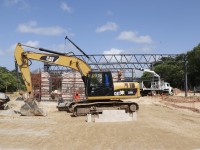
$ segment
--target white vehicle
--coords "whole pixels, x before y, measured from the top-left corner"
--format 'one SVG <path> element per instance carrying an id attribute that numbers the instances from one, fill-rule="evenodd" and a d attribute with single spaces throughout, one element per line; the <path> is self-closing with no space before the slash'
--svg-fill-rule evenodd
<path id="1" fill-rule="evenodd" d="M 140 92 L 142 96 L 148 95 L 152 95 L 161 94 L 165 93 L 169 95 L 173 95 L 174 93 L 173 89 L 168 82 L 166 82 L 162 80 L 161 80 L 159 75 L 153 71 L 148 69 L 139 68 L 135 68 L 141 71 L 153 73 L 152 74 L 159 79 L 155 80 L 157 81 L 141 81 L 140 84 Z"/>

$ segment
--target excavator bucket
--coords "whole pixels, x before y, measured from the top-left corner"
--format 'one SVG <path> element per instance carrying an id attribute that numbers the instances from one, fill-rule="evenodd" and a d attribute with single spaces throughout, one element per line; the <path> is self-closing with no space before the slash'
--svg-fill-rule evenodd
<path id="1" fill-rule="evenodd" d="M 26 116 L 45 116 L 47 115 L 43 110 L 41 107 L 40 109 L 36 101 L 34 100 L 31 101 L 25 101 L 25 104 L 21 106 L 20 111 L 21 115 Z"/>

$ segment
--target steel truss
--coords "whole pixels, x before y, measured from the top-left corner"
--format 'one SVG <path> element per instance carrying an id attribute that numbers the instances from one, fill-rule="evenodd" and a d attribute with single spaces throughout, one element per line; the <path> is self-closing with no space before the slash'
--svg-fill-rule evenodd
<path id="1" fill-rule="evenodd" d="M 90 65 L 93 70 L 97 70 L 101 69 L 102 70 L 109 70 L 114 72 L 118 70 L 125 70 L 131 72 L 136 68 L 151 68 L 154 63 L 161 61 L 162 58 L 174 58 L 179 55 L 175 54 L 99 54 L 97 55 L 89 55 L 88 54 L 89 58 L 84 55 L 75 55 L 75 57 L 77 57 L 83 60 L 88 64 Z M 61 66 L 46 64 L 44 64 L 44 71 L 51 72 L 60 72 L 67 71 L 70 69 L 69 68 Z"/>

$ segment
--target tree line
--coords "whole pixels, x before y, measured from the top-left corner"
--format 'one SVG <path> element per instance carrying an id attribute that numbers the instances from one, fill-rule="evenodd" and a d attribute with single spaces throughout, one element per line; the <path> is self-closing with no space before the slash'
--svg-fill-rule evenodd
<path id="1" fill-rule="evenodd" d="M 200 44 L 199 44 L 191 50 L 184 54 L 177 55 L 175 58 L 164 58 L 164 56 L 161 60 L 163 61 L 155 62 L 152 67 L 155 72 L 160 75 L 161 78 L 165 81 L 170 83 L 172 87 L 177 88 L 184 89 L 185 80 L 184 75 L 185 71 L 184 73 L 185 66 L 184 65 L 186 60 L 187 65 L 188 83 L 188 88 L 192 90 L 195 86 L 196 88 L 200 87 Z M 4 67 L 0 67 L 0 92 L 14 92 L 18 90 L 18 89 L 25 90 L 25 87 L 24 82 L 20 73 L 19 74 L 19 80 L 17 80 L 16 75 L 17 77 L 16 72 L 15 70 L 10 71 Z M 145 71 L 142 77 L 142 78 L 146 78 L 153 75 L 146 72 Z"/>
<path id="2" fill-rule="evenodd" d="M 160 75 L 161 78 L 165 81 L 170 83 L 172 87 L 178 88 L 180 89 L 184 89 L 185 79 L 185 74 L 186 70 L 185 69 L 185 65 L 187 65 L 187 72 L 188 86 L 190 90 L 193 90 L 195 88 L 200 88 L 200 44 L 199 44 L 191 50 L 184 54 L 177 55 L 175 58 L 164 58 L 160 59 L 163 61 L 155 62 L 154 65 L 152 67 L 155 72 Z M 142 77 L 143 79 L 147 78 L 152 77 L 152 74 L 148 73 L 144 73 Z"/>
<path id="3" fill-rule="evenodd" d="M 0 92 L 16 92 L 18 89 L 25 90 L 25 87 L 24 82 L 22 78 L 21 74 L 19 74 L 19 82 L 16 77 L 17 75 L 15 70 L 10 71 L 4 67 L 0 67 Z"/>

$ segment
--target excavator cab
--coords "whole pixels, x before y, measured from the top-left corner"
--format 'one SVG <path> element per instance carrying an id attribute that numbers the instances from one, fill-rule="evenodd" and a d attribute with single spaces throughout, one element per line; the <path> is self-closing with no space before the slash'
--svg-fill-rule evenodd
<path id="1" fill-rule="evenodd" d="M 88 97 L 97 96 L 113 96 L 114 91 L 114 87 L 113 82 L 112 75 L 110 71 L 90 71 L 88 74 L 86 85 L 86 94 Z"/>

